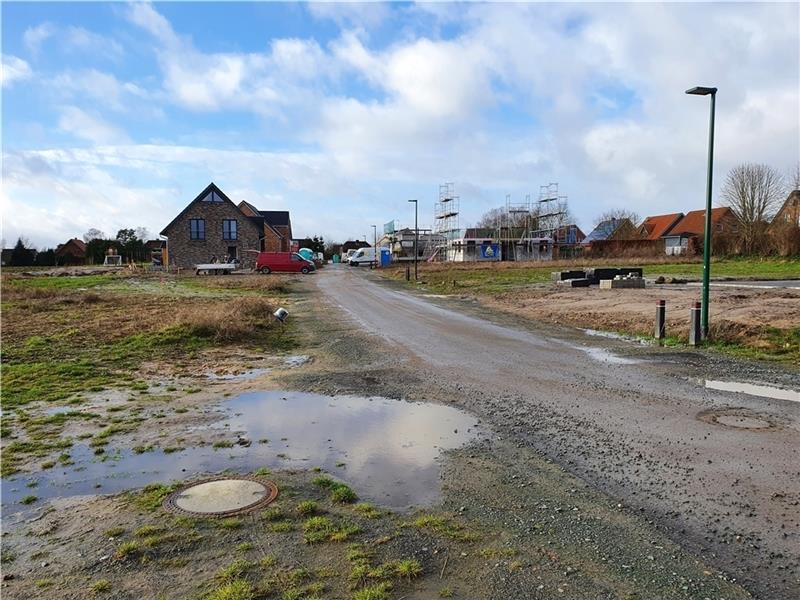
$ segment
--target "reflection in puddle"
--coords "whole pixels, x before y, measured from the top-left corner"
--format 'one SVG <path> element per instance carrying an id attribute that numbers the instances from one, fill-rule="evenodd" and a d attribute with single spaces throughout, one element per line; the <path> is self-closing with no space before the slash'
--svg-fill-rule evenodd
<path id="1" fill-rule="evenodd" d="M 352 485 L 365 499 L 395 508 L 434 503 L 440 492 L 438 456 L 441 450 L 460 447 L 477 436 L 476 419 L 466 413 L 451 407 L 378 398 L 330 397 L 311 394 L 273 391 L 243 394 L 221 405 L 231 416 L 218 424 L 230 430 L 230 442 L 236 442 L 236 431 L 251 445 L 215 450 L 209 445 L 167 454 L 159 450 L 137 454 L 130 451 L 113 452 L 113 444 L 105 461 L 100 461 L 86 444 L 75 445 L 69 452 L 76 465 L 3 479 L 2 498 L 4 512 L 13 512 L 24 508 L 18 501 L 32 492 L 25 484 L 36 481 L 34 493 L 40 498 L 116 493 L 157 481 L 165 482 L 228 469 L 240 472 L 251 472 L 260 467 L 308 469 L 319 466 Z"/>
<path id="2" fill-rule="evenodd" d="M 794 390 L 730 381 L 706 380 L 705 383 L 706 388 L 724 391 L 738 392 L 750 395 L 790 401 L 800 402 L 800 392 Z"/>
<path id="3" fill-rule="evenodd" d="M 627 358 L 616 355 L 603 348 L 589 347 L 579 347 L 579 349 L 585 352 L 592 358 L 599 361 L 614 364 L 635 364 L 641 362 L 634 359 Z"/>

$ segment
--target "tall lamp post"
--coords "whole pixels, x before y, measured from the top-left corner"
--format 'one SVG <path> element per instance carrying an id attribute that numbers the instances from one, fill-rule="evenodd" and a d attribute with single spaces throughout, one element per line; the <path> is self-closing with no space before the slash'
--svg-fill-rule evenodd
<path id="1" fill-rule="evenodd" d="M 373 250 L 374 254 L 373 267 L 377 266 L 377 262 L 379 258 L 378 254 L 377 243 L 377 230 L 376 225 L 372 224 L 373 232 L 373 239 L 374 237 Z"/>
<path id="2" fill-rule="evenodd" d="M 418 278 L 418 199 L 412 199 L 407 201 L 415 204 L 415 227 L 414 250 L 414 274 L 415 282 Z"/>
<path id="3" fill-rule="evenodd" d="M 702 87 L 698 86 L 687 90 L 685 94 L 704 96 L 711 95 L 710 110 L 708 155 L 706 201 L 704 236 L 702 301 L 701 306 L 701 325 L 702 335 L 705 340 L 708 334 L 710 263 L 712 235 L 712 222 L 711 218 L 712 204 L 712 185 L 714 142 L 715 103 L 717 87 Z"/>

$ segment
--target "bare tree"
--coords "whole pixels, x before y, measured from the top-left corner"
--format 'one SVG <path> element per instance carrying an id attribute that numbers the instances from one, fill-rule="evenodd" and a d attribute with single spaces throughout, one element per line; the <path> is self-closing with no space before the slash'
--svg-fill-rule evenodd
<path id="1" fill-rule="evenodd" d="M 95 228 L 90 228 L 83 236 L 83 240 L 87 243 L 95 239 L 106 239 L 106 234 L 100 230 Z"/>
<path id="2" fill-rule="evenodd" d="M 634 227 L 638 227 L 641 223 L 641 218 L 637 213 L 628 209 L 612 209 L 606 211 L 596 218 L 594 222 L 595 227 L 604 221 L 615 220 L 623 220 L 628 219 Z"/>
<path id="3" fill-rule="evenodd" d="M 755 250 L 766 229 L 768 221 L 784 194 L 785 186 L 783 177 L 778 171 L 764 164 L 745 163 L 735 167 L 729 171 L 721 192 L 720 204 L 729 207 L 739 220 L 738 232 L 745 253 L 751 253 Z"/>
<path id="4" fill-rule="evenodd" d="M 800 161 L 795 164 L 794 169 L 790 171 L 788 179 L 789 187 L 788 194 L 796 190 L 800 190 Z"/>

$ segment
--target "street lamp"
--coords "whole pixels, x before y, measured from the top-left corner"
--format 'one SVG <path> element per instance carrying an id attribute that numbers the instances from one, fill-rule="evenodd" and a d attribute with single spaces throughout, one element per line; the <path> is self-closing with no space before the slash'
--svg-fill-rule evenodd
<path id="1" fill-rule="evenodd" d="M 415 282 L 418 278 L 418 200 L 412 199 L 407 201 L 415 204 L 415 228 L 414 251 L 414 272 Z"/>
<path id="2" fill-rule="evenodd" d="M 373 263 L 373 267 L 377 265 L 378 256 L 377 241 L 377 232 L 376 225 L 372 224 L 373 232 L 373 236 L 374 240 L 373 247 L 373 256 L 374 258 Z"/>
<path id="3" fill-rule="evenodd" d="M 704 235 L 702 304 L 701 305 L 701 327 L 703 339 L 707 338 L 708 334 L 710 262 L 712 235 L 712 222 L 711 218 L 712 204 L 712 184 L 714 141 L 715 102 L 717 87 L 704 87 L 698 86 L 687 90 L 685 94 L 704 96 L 711 95 L 708 154 L 706 202 Z"/>

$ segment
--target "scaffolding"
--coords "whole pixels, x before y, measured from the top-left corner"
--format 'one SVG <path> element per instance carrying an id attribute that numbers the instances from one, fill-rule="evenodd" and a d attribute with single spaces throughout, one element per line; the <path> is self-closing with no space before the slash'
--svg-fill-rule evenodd
<path id="1" fill-rule="evenodd" d="M 440 240 L 430 260 L 447 261 L 452 259 L 450 248 L 454 241 L 460 237 L 459 222 L 460 198 L 455 193 L 454 183 L 447 182 L 439 185 L 439 198 L 435 205 L 435 212 L 434 217 L 436 238 Z"/>

